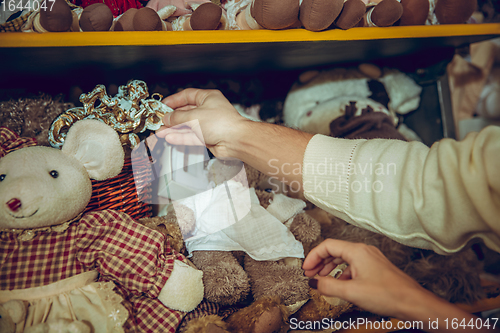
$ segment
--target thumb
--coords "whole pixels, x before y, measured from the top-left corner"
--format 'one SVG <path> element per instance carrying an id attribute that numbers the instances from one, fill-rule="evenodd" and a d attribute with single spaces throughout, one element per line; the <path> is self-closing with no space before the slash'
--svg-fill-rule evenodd
<path id="1" fill-rule="evenodd" d="M 353 280 L 339 280 L 334 278 L 330 276 L 317 276 L 314 278 L 309 280 L 309 284 L 312 288 L 317 290 L 321 294 L 325 296 L 334 297 L 338 297 L 344 299 L 347 292 Z"/>

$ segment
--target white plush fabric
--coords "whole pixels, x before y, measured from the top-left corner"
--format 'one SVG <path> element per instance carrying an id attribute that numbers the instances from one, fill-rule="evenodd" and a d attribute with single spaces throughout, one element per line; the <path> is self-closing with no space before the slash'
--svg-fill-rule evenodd
<path id="1" fill-rule="evenodd" d="M 418 108 L 420 101 L 420 96 L 422 89 L 417 83 L 407 75 L 397 70 L 385 70 L 383 77 L 379 79 L 384 85 L 390 99 L 389 106 L 390 110 L 399 114 L 405 114 Z"/>
<path id="2" fill-rule="evenodd" d="M 21 205 L 19 209 L 14 212 L 10 211 L 5 204 L 0 206 L 0 228 L 34 228 L 60 224 L 77 216 L 87 205 L 92 195 L 92 186 L 86 170 L 79 161 L 62 153 L 58 149 L 38 146 L 21 149 L 10 153 L 0 159 L 0 174 L 6 175 L 4 180 L 0 182 L 0 202 L 5 203 L 14 198 L 20 200 Z M 57 179 L 50 175 L 52 171 L 57 172 Z"/>
<path id="3" fill-rule="evenodd" d="M 109 126 L 100 121 L 87 119 L 89 120 L 81 120 L 72 125 L 69 130 L 62 149 L 62 152 L 79 160 L 84 165 L 91 179 L 102 180 L 116 176 L 121 172 L 124 161 L 124 152 L 119 139 L 117 132 Z"/>
<path id="4" fill-rule="evenodd" d="M 204 288 L 202 278 L 204 273 L 178 260 L 175 260 L 173 270 L 165 285 L 160 292 L 158 299 L 166 306 L 175 310 L 187 312 L 194 310 L 199 303 L 203 300 L 204 294 Z M 182 285 L 182 289 L 178 287 Z"/>
<path id="5" fill-rule="evenodd" d="M 283 111 L 285 125 L 312 133 L 329 135 L 329 123 L 344 114 L 346 105 L 351 101 L 359 103 L 361 108 L 365 105 L 370 105 L 376 111 L 382 111 L 391 116 L 396 125 L 398 119 L 396 114 L 405 114 L 418 108 L 420 101 L 421 87 L 415 83 L 413 79 L 396 69 L 385 69 L 382 76 L 379 80 L 384 86 L 390 99 L 388 110 L 380 104 L 372 100 L 368 101 L 372 93 L 368 86 L 369 78 L 354 68 L 334 68 L 302 76 L 308 79 L 304 82 L 298 82 L 293 85 L 285 100 Z"/>

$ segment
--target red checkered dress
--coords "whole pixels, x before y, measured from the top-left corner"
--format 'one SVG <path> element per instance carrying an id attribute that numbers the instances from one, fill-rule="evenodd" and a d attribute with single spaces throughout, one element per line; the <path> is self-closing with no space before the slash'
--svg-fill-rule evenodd
<path id="1" fill-rule="evenodd" d="M 6 154 L 15 150 L 36 145 L 36 139 L 32 138 L 22 138 L 18 136 L 15 132 L 6 127 L 0 127 L 0 158 L 6 155 Z"/>
<path id="2" fill-rule="evenodd" d="M 156 298 L 172 272 L 175 259 L 186 262 L 186 258 L 169 247 L 164 247 L 165 240 L 162 234 L 137 223 L 124 213 L 109 210 L 87 213 L 77 222 L 71 224 L 67 230 L 61 232 L 53 231 L 39 231 L 34 238 L 28 241 L 19 240 L 18 234 L 4 231 L 0 232 L 0 290 L 22 289 L 42 286 L 92 270 L 97 270 L 100 274 L 99 281 L 113 281 L 123 296 L 130 302 L 132 306 L 126 306 L 131 312 L 126 326 L 131 330 L 136 326 L 138 332 L 175 332 L 185 313 L 168 309 Z"/>

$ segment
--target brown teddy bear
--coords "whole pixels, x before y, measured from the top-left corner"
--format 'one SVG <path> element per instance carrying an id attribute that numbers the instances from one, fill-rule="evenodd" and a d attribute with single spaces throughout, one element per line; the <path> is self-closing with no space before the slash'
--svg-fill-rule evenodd
<path id="1" fill-rule="evenodd" d="M 245 172 L 252 203 L 251 211 L 246 216 L 252 217 L 244 223 L 226 228 L 224 232 L 230 235 L 235 230 L 241 231 L 241 225 L 256 224 L 259 228 L 273 219 L 280 225 L 282 234 L 276 233 L 275 229 L 261 233 L 265 239 L 265 233 L 271 232 L 273 243 L 263 247 L 264 251 L 252 249 L 242 242 L 242 246 L 248 253 L 239 250 L 196 250 L 197 246 L 207 246 L 205 240 L 196 243 L 187 238 L 185 242 L 195 266 L 203 272 L 203 280 L 206 300 L 225 306 L 236 306 L 249 305 L 235 312 L 226 319 L 225 324 L 229 332 L 274 332 L 285 328 L 289 315 L 297 310 L 310 299 L 308 280 L 303 274 L 301 258 L 315 245 L 320 235 L 320 227 L 317 221 L 304 212 L 305 204 L 302 200 L 290 198 L 281 193 L 273 193 L 276 184 L 271 184 L 268 177 L 250 166 L 215 160 L 209 169 L 209 176 L 216 184 L 222 181 L 218 178 L 223 174 L 238 174 L 234 179 L 245 182 L 237 177 Z M 209 325 L 223 326 L 213 322 L 218 317 L 204 317 L 188 323 L 186 331 L 190 333 L 195 325 L 202 327 Z M 292 239 L 291 250 L 283 254 L 279 237 Z M 190 222 L 183 221 L 179 229 L 190 230 L 194 229 L 184 226 Z M 268 250 L 274 257 L 278 253 L 279 258 L 267 260 Z M 244 233 L 245 238 L 250 236 L 248 229 Z M 299 245 L 299 256 L 295 251 Z M 241 170 L 234 173 L 234 167 Z M 218 239 L 217 247 L 222 240 Z M 189 248 L 194 246 L 195 250 Z"/>

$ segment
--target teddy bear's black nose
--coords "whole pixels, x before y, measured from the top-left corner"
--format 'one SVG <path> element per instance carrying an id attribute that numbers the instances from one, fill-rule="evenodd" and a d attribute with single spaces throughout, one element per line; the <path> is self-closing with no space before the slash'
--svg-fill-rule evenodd
<path id="1" fill-rule="evenodd" d="M 13 198 L 6 203 L 10 210 L 14 211 L 14 212 L 18 210 L 21 206 L 22 205 L 21 200 L 20 200 L 16 198 Z"/>

